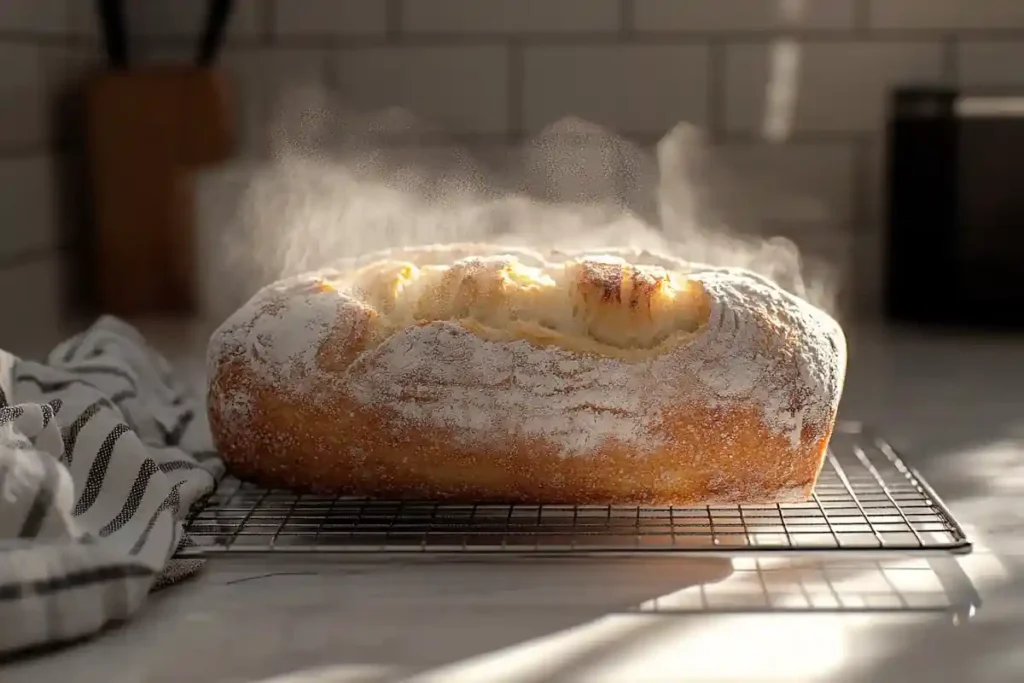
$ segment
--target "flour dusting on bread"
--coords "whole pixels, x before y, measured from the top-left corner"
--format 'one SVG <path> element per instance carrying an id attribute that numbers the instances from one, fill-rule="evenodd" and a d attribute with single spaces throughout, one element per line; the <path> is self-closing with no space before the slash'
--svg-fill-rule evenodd
<path id="1" fill-rule="evenodd" d="M 795 449 L 803 440 L 825 437 L 834 417 L 845 371 L 845 350 L 841 330 L 828 316 L 764 279 L 744 271 L 679 263 L 676 271 L 615 258 L 584 256 L 560 263 L 540 254 L 465 245 L 461 248 L 395 252 L 352 270 L 328 270 L 301 276 L 266 287 L 221 327 L 210 342 L 211 376 L 228 358 L 242 361 L 254 380 L 295 401 L 329 401 L 339 391 L 358 404 L 385 410 L 404 429 L 444 429 L 466 444 L 498 444 L 513 437 L 555 444 L 562 457 L 595 454 L 608 440 L 628 446 L 638 456 L 672 447 L 673 431 L 662 424 L 665 416 L 688 405 L 726 409 L 742 405 L 755 407 L 767 429 L 785 437 Z M 237 413 L 247 410 L 246 386 L 236 385 L 222 398 Z M 350 340 L 345 362 L 324 363 L 338 339 Z"/>

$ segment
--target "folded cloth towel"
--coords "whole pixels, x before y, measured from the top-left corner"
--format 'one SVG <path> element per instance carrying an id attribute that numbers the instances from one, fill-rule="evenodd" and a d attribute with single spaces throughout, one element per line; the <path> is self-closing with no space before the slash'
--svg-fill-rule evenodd
<path id="1" fill-rule="evenodd" d="M 25 361 L 0 350 L 0 654 L 80 639 L 137 612 L 151 590 L 194 573 L 200 561 L 172 559 L 175 552 L 184 542 L 183 521 L 192 506 L 213 489 L 223 473 L 223 463 L 214 452 L 202 399 L 190 395 L 186 384 L 175 378 L 169 363 L 149 346 L 137 330 L 116 318 L 104 317 L 83 333 L 56 347 L 45 364 Z"/>

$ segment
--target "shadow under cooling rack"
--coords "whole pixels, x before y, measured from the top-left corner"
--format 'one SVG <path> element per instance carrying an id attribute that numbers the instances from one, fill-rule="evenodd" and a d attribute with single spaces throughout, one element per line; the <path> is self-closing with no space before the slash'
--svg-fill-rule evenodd
<path id="1" fill-rule="evenodd" d="M 981 606 L 982 601 L 973 584 L 954 556 L 913 557 L 887 552 L 879 557 L 853 557 L 819 554 L 808 557 L 796 557 L 777 554 L 766 557 L 741 556 L 731 559 L 732 571 L 728 577 L 719 581 L 702 582 L 671 593 L 646 600 L 632 611 L 666 614 L 681 613 L 747 614 L 766 613 L 858 613 L 871 612 L 898 613 L 919 612 L 951 614 L 958 623 L 971 619 Z"/>
<path id="2" fill-rule="evenodd" d="M 180 555 L 260 552 L 603 553 L 667 552 L 696 553 L 799 551 L 970 552 L 971 545 L 950 512 L 917 472 L 905 464 L 887 442 L 856 424 L 838 425 L 811 501 L 795 504 L 683 507 L 456 504 L 305 495 L 261 488 L 228 478 L 187 523 L 188 544 Z"/>

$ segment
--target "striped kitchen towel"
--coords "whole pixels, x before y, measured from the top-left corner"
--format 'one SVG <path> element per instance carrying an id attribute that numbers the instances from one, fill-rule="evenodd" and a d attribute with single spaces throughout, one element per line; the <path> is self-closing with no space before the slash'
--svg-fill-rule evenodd
<path id="1" fill-rule="evenodd" d="M 194 503 L 213 489 L 224 468 L 213 450 L 202 399 L 192 396 L 167 363 L 130 324 L 105 316 L 83 333 L 56 347 L 45 364 L 25 361 L 0 350 L 0 654 L 77 640 L 133 615 L 151 590 L 194 572 L 199 561 L 172 559 L 183 541 L 183 520 Z"/>

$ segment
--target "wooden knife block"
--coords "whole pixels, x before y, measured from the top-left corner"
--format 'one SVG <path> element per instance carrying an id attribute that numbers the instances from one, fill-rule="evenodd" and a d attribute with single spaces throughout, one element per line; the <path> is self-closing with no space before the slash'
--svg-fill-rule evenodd
<path id="1" fill-rule="evenodd" d="M 95 219 L 95 263 L 97 303 L 103 312 L 125 316 L 159 313 L 193 313 L 197 307 L 195 246 L 196 240 L 195 169 L 225 160 L 233 151 L 235 139 L 227 87 L 218 73 L 209 69 L 181 65 L 107 72 L 93 80 L 86 94 L 87 139 Z"/>

